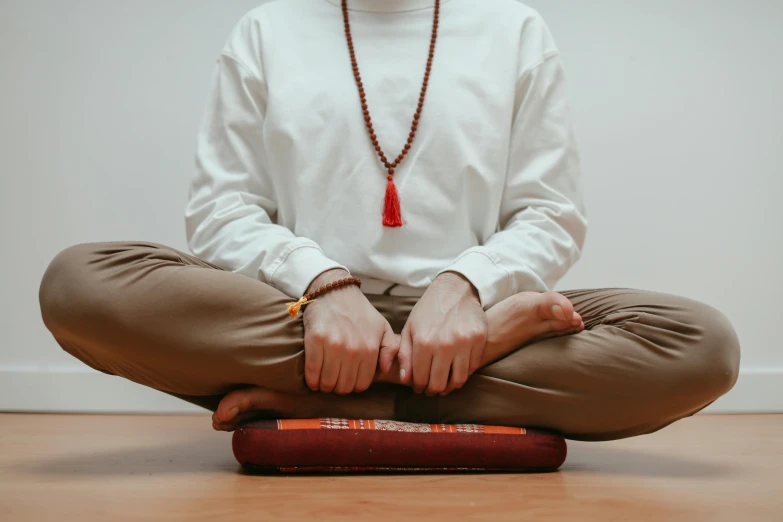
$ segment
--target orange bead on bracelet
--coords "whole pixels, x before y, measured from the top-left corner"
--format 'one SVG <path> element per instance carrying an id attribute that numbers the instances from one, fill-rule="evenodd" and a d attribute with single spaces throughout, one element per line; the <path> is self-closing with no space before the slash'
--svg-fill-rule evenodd
<path id="1" fill-rule="evenodd" d="M 362 283 L 360 279 L 355 277 L 351 277 L 338 280 L 330 283 L 306 294 L 296 302 L 287 303 L 288 311 L 289 315 L 294 318 L 298 316 L 302 307 L 313 302 L 315 299 L 324 294 L 345 286 L 354 285 L 361 287 Z"/>

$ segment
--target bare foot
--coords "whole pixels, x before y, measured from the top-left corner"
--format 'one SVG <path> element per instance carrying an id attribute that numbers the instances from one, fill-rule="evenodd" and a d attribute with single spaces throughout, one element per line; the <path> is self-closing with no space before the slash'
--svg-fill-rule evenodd
<path id="1" fill-rule="evenodd" d="M 346 396 L 310 392 L 299 394 L 290 394 L 272 391 L 259 387 L 253 387 L 234 391 L 224 397 L 212 417 L 213 429 L 220 431 L 233 431 L 241 424 L 257 418 L 304 418 L 335 417 L 353 419 L 394 418 L 394 394 L 387 392 L 376 392 Z"/>
<path id="2" fill-rule="evenodd" d="M 549 338 L 575 334 L 584 330 L 584 324 L 580 315 L 574 311 L 572 303 L 563 295 L 553 292 L 546 293 L 524 292 L 513 296 L 499 303 L 487 311 L 488 335 L 480 365 L 482 368 L 533 342 Z M 398 363 L 396 359 L 388 373 L 377 372 L 375 382 L 400 384 Z"/>
<path id="3" fill-rule="evenodd" d="M 564 296 L 555 292 L 542 293 L 524 292 L 513 296 L 499 303 L 487 311 L 488 329 L 488 336 L 482 361 L 482 367 L 532 342 L 548 338 L 575 334 L 584 330 L 584 323 L 580 315 L 574 311 L 572 303 Z"/>
<path id="4" fill-rule="evenodd" d="M 212 417 L 213 429 L 220 431 L 232 431 L 241 423 L 268 415 L 271 419 L 286 415 L 292 411 L 295 406 L 292 400 L 293 396 L 257 387 L 253 387 L 233 391 L 224 397 Z"/>

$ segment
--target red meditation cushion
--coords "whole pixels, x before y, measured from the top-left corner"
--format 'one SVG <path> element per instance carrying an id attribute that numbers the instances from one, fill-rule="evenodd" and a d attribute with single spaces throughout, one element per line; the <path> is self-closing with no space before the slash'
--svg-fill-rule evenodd
<path id="1" fill-rule="evenodd" d="M 495 471 L 540 472 L 557 470 L 565 460 L 567 451 L 565 440 L 562 436 L 541 431 L 519 428 L 472 425 L 416 424 L 382 420 L 309 419 L 305 420 L 268 420 L 249 423 L 236 430 L 233 437 L 233 453 L 243 467 L 252 472 L 308 473 L 321 472 L 446 471 Z"/>

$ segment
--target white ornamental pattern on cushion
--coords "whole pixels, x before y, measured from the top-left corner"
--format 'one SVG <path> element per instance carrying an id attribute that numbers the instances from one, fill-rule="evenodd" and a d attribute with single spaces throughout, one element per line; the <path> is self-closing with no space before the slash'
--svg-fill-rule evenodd
<path id="1" fill-rule="evenodd" d="M 417 424 L 386 420 L 375 420 L 375 426 L 376 430 L 383 431 L 408 432 L 419 433 L 429 433 L 433 431 L 430 424 Z"/>
<path id="2" fill-rule="evenodd" d="M 321 429 L 357 429 L 361 430 L 370 429 L 381 431 L 419 433 L 442 433 L 446 432 L 457 433 L 484 433 L 484 427 L 480 425 L 462 424 L 453 426 L 410 423 L 388 420 L 378 420 L 370 421 L 362 420 L 352 421 L 345 419 L 326 418 L 320 420 L 320 425 Z"/>
<path id="3" fill-rule="evenodd" d="M 484 433 L 484 427 L 479 425 L 461 424 L 457 424 L 456 429 L 457 433 Z"/>
<path id="4" fill-rule="evenodd" d="M 350 428 L 348 420 L 344 419 L 337 419 L 327 418 L 320 421 L 322 429 L 348 429 Z"/>

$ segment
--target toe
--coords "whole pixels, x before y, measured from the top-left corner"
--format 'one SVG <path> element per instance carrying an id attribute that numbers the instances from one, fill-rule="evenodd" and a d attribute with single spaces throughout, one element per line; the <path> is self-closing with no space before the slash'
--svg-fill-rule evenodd
<path id="1" fill-rule="evenodd" d="M 214 431 L 227 431 L 224 424 L 218 421 L 213 421 L 212 426 Z"/>
<path id="2" fill-rule="evenodd" d="M 563 321 L 570 322 L 574 316 L 574 311 L 572 303 L 564 296 L 555 292 L 549 292 L 540 295 L 537 311 L 540 318 L 544 320 Z"/>
<path id="3" fill-rule="evenodd" d="M 216 431 L 228 432 L 232 432 L 235 431 L 237 426 L 233 424 L 219 423 L 215 423 L 212 428 Z"/>
<path id="4" fill-rule="evenodd" d="M 231 423 L 236 427 L 237 427 L 247 422 L 258 419 L 262 415 L 256 411 L 248 411 L 237 416 Z"/>
<path id="5" fill-rule="evenodd" d="M 216 414 L 217 420 L 222 423 L 229 423 L 235 425 L 249 415 L 254 416 L 260 411 L 277 411 L 281 409 L 285 412 L 285 403 L 283 395 L 257 387 L 233 391 L 224 397 L 218 407 Z"/>
<path id="6" fill-rule="evenodd" d="M 552 321 L 543 321 L 536 335 L 531 341 L 538 341 L 577 334 L 584 330 L 584 324 L 582 323 L 578 326 L 573 326 L 569 323 Z"/>
<path id="7" fill-rule="evenodd" d="M 240 412 L 243 402 L 247 402 L 245 397 L 246 393 L 244 390 L 237 390 L 230 393 L 222 399 L 215 414 L 217 418 L 220 422 L 229 422 Z"/>
<path id="8" fill-rule="evenodd" d="M 583 330 L 584 325 L 580 318 L 578 322 L 567 321 L 549 320 L 541 321 L 536 330 L 536 336 L 551 336 L 566 335 Z"/>

